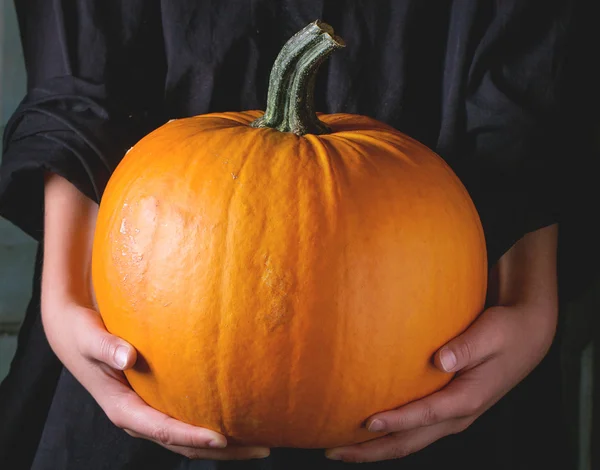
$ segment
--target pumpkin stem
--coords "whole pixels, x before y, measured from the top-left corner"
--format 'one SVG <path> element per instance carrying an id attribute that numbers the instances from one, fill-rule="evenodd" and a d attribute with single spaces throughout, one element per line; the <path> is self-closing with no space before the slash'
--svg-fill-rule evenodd
<path id="1" fill-rule="evenodd" d="M 266 111 L 262 117 L 251 123 L 251 127 L 268 127 L 284 132 L 291 132 L 297 135 L 329 133 L 330 129 L 318 119 L 314 109 L 314 91 L 316 78 L 319 67 L 333 51 L 345 46 L 342 39 L 334 35 L 332 27 L 319 21 L 310 24 L 294 35 L 284 46 L 280 52 L 273 66 L 270 77 Z"/>

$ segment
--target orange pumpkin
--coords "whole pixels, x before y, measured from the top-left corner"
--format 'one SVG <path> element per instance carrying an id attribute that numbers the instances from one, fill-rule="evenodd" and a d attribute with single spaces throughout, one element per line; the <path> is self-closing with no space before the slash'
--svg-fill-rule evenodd
<path id="1" fill-rule="evenodd" d="M 100 313 L 109 331 L 129 341 L 139 352 L 138 364 L 125 374 L 134 390 L 151 406 L 177 419 L 223 433 L 234 443 L 310 448 L 321 448 L 360 442 L 377 437 L 362 427 L 369 415 L 396 407 L 440 389 L 452 378 L 432 366 L 432 356 L 439 347 L 468 327 L 484 307 L 487 268 L 484 238 L 478 215 L 465 188 L 443 160 L 425 146 L 390 127 L 367 117 L 347 114 L 317 115 L 312 111 L 312 92 L 317 66 L 342 43 L 328 26 L 316 21 L 294 36 L 284 47 L 273 68 L 266 114 L 257 111 L 216 113 L 171 121 L 142 139 L 122 160 L 109 182 L 101 201 L 93 250 L 93 281 Z"/>

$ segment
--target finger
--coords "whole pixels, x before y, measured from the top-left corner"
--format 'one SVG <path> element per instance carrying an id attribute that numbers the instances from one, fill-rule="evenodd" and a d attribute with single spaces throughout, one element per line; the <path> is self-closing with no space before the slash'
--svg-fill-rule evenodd
<path id="1" fill-rule="evenodd" d="M 245 460 L 261 458 L 266 458 L 270 453 L 270 449 L 261 447 L 246 447 L 234 446 L 223 449 L 201 449 L 190 447 L 171 445 L 164 445 L 159 442 L 153 441 L 172 451 L 191 459 L 227 460 Z M 135 432 L 125 429 L 125 432 L 135 438 L 146 438 Z"/>
<path id="2" fill-rule="evenodd" d="M 82 354 L 89 359 L 101 362 L 109 366 L 118 370 L 125 370 L 131 368 L 135 363 L 137 359 L 136 349 L 124 340 L 109 333 L 106 329 L 98 313 L 87 309 L 82 309 L 81 315 L 78 318 L 78 330 L 82 333 L 76 336 L 79 340 L 79 348 Z"/>
<path id="3" fill-rule="evenodd" d="M 462 334 L 452 340 L 440 349 L 434 356 L 434 364 L 444 372 L 455 372 L 467 368 L 474 367 L 499 352 L 503 348 L 506 326 L 506 318 L 501 308 L 496 307 L 484 311 L 476 321 Z"/>
<path id="4" fill-rule="evenodd" d="M 332 460 L 339 460 L 356 463 L 363 462 L 371 462 L 394 459 L 399 459 L 405 457 L 422 449 L 441 438 L 459 431 L 464 428 L 461 422 L 453 421 L 419 429 L 405 433 L 396 433 L 352 446 L 329 449 L 325 452 L 326 457 Z"/>
<path id="5" fill-rule="evenodd" d="M 177 452 L 191 459 L 224 460 L 241 460 L 262 459 L 267 457 L 271 454 L 269 448 L 251 447 L 235 447 L 219 450 L 220 449 L 212 450 L 178 448 L 173 446 L 169 449 L 175 452 Z"/>
<path id="6" fill-rule="evenodd" d="M 223 435 L 211 430 L 191 425 L 177 420 L 149 406 L 126 384 L 116 379 L 106 371 L 99 375 L 100 367 L 94 371 L 90 368 L 82 375 L 83 381 L 87 383 L 89 391 L 113 424 L 122 429 L 126 429 L 146 439 L 165 445 L 199 448 L 224 448 L 227 444 L 227 440 Z"/>
<path id="7" fill-rule="evenodd" d="M 412 402 L 397 409 L 376 414 L 367 421 L 366 426 L 369 431 L 376 432 L 403 432 L 430 426 L 457 419 L 472 418 L 479 416 L 497 399 L 494 391 L 497 386 L 497 381 L 493 380 L 494 371 L 486 364 L 458 376 L 443 389 L 422 399 Z"/>
<path id="8" fill-rule="evenodd" d="M 122 383 L 114 380 L 104 390 L 101 396 L 95 397 L 112 422 L 117 426 L 130 431 L 146 439 L 151 440 L 165 446 L 177 446 L 195 448 L 224 448 L 227 444 L 226 438 L 217 432 L 185 423 L 172 418 L 149 406 L 132 390 Z"/>

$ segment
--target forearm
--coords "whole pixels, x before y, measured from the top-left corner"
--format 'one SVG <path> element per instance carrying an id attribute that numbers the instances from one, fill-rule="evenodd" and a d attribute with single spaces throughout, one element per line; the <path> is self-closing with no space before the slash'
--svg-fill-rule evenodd
<path id="1" fill-rule="evenodd" d="M 55 174 L 47 174 L 45 183 L 44 248 L 44 262 L 42 280 L 42 311 L 44 315 L 55 310 L 44 308 L 47 304 L 66 304 L 74 302 L 82 306 L 92 307 L 92 289 L 88 282 L 90 278 L 92 241 L 98 209 L 98 205 L 85 196 L 66 180 Z"/>
<path id="2" fill-rule="evenodd" d="M 521 307 L 519 311 L 527 312 L 522 320 L 532 327 L 534 331 L 540 332 L 539 337 L 543 339 L 545 348 L 549 347 L 555 332 L 558 318 L 557 257 L 558 225 L 555 224 L 527 234 L 521 239 L 507 252 L 503 255 L 493 270 L 490 277 L 490 297 L 488 301 L 490 306 Z"/>
<path id="3" fill-rule="evenodd" d="M 557 249 L 558 225 L 556 224 L 527 234 L 512 247 L 499 261 L 496 267 L 497 300 L 500 305 L 529 304 L 548 307 L 557 306 Z"/>

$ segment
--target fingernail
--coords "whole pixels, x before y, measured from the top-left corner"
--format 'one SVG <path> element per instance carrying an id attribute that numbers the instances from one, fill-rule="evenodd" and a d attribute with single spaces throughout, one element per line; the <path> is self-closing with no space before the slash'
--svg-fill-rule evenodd
<path id="1" fill-rule="evenodd" d="M 214 439 L 216 440 L 209 441 L 208 446 L 212 448 L 225 448 L 227 444 L 227 443 L 221 440 Z"/>
<path id="2" fill-rule="evenodd" d="M 440 361 L 443 368 L 446 372 L 450 372 L 456 366 L 457 362 L 456 356 L 451 350 L 447 348 L 443 348 L 440 353 Z"/>
<path id="3" fill-rule="evenodd" d="M 342 460 L 341 454 L 334 452 L 326 452 L 325 456 L 330 460 Z"/>
<path id="4" fill-rule="evenodd" d="M 123 369 L 126 366 L 128 358 L 128 348 L 124 346 L 118 346 L 114 354 L 114 359 L 119 368 Z"/>
<path id="5" fill-rule="evenodd" d="M 382 420 L 376 419 L 372 421 L 368 427 L 368 431 L 373 432 L 379 432 L 384 430 L 385 428 L 385 424 Z"/>

